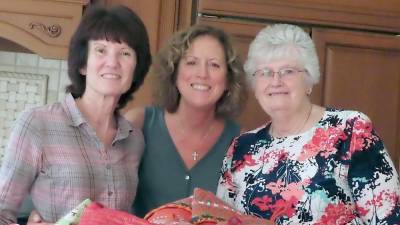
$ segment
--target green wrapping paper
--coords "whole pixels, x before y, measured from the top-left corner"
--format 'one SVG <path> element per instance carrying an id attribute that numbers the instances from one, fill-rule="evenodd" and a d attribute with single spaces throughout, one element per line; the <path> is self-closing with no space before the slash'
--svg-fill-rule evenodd
<path id="1" fill-rule="evenodd" d="M 55 224 L 56 225 L 78 225 L 80 220 L 80 218 L 84 210 L 92 201 L 90 199 L 86 199 L 82 202 L 75 208 L 70 212 L 63 217 L 58 220 Z"/>

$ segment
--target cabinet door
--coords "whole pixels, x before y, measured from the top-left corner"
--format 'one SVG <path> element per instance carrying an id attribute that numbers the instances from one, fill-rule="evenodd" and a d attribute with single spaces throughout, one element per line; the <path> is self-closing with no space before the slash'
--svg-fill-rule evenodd
<path id="1" fill-rule="evenodd" d="M 0 21 L 1 37 L 12 42 L 11 45 L 19 45 L 23 47 L 16 47 L 24 52 L 34 52 L 44 58 L 61 59 L 67 58 L 68 50 L 68 45 L 71 37 L 79 23 L 82 13 L 83 6 L 86 4 L 83 0 L 79 1 L 73 0 L 53 1 L 55 0 L 44 0 L 38 1 L 32 0 L 4 1 L 0 1 Z M 6 45 L 4 49 L 7 49 L 7 42 L 1 45 Z M 8 50 L 14 51 L 13 47 Z"/>
<path id="2" fill-rule="evenodd" d="M 369 0 L 336 0 L 332 1 L 322 0 L 216 0 L 198 0 L 198 11 L 205 14 L 252 19 L 268 19 L 276 21 L 291 21 L 299 23 L 306 23 L 339 27 L 347 27 L 352 29 L 357 28 L 362 29 L 397 32 L 400 31 L 400 1 L 396 0 L 387 0 L 383 1 Z"/>
<path id="3" fill-rule="evenodd" d="M 399 159 L 400 161 L 400 37 L 362 32 L 355 32 L 326 29 L 312 29 L 312 36 L 316 44 L 321 64 L 322 77 L 319 85 L 314 88 L 315 92 L 313 96 L 316 102 L 323 105 L 349 109 L 353 109 L 361 111 L 365 113 L 371 118 L 378 133 L 383 139 L 385 144 L 388 149 L 390 154 L 398 169 L 400 169 Z"/>

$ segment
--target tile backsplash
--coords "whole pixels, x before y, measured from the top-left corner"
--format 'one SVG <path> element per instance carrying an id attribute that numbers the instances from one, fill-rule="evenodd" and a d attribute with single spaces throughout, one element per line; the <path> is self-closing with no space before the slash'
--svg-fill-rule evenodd
<path id="1" fill-rule="evenodd" d="M 63 99 L 65 95 L 65 87 L 69 82 L 67 74 L 67 62 L 63 60 L 45 59 L 35 54 L 0 51 L 0 165 L 3 155 L 13 123 L 21 111 L 27 108 L 54 102 Z"/>

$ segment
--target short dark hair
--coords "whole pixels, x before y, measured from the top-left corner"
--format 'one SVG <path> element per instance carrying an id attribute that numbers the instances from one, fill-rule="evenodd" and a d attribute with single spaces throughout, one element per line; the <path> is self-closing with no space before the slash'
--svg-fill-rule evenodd
<path id="1" fill-rule="evenodd" d="M 98 5 L 88 7 L 77 29 L 71 39 L 69 47 L 68 64 L 68 73 L 71 83 L 65 90 L 71 93 L 74 98 L 81 97 L 85 91 L 86 83 L 86 77 L 81 74 L 80 70 L 86 67 L 88 56 L 88 46 L 89 40 L 99 40 L 104 39 L 110 41 L 114 41 L 119 43 L 124 42 L 135 51 L 137 58 L 137 63 L 134 71 L 132 83 L 130 89 L 121 96 L 118 103 L 117 110 L 122 108 L 133 98 L 133 94 L 142 84 L 150 66 L 151 62 L 151 58 L 148 35 L 145 27 L 142 21 L 137 14 L 127 7 L 122 5 L 109 8 Z"/>
<path id="2" fill-rule="evenodd" d="M 155 79 L 157 86 L 154 92 L 154 98 L 157 105 L 165 108 L 168 112 L 173 113 L 178 109 L 180 98 L 180 94 L 176 86 L 178 64 L 190 46 L 196 38 L 203 36 L 209 36 L 216 39 L 221 45 L 224 50 L 227 68 L 227 90 L 221 97 L 216 104 L 216 109 L 215 113 L 217 117 L 233 117 L 238 115 L 241 111 L 247 99 L 247 88 L 245 79 L 245 75 L 242 64 L 236 52 L 232 46 L 229 36 L 221 29 L 205 25 L 194 25 L 185 30 L 175 34 L 163 49 L 161 49 L 154 62 L 154 68 L 157 79 Z"/>

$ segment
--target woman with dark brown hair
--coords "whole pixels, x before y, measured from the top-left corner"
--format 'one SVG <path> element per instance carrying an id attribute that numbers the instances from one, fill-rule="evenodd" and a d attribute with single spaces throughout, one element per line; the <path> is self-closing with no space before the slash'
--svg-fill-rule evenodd
<path id="1" fill-rule="evenodd" d="M 138 179 L 137 172 L 144 145 L 142 132 L 135 128 L 119 114 L 119 110 L 125 105 L 142 83 L 151 62 L 147 32 L 140 18 L 127 7 L 119 6 L 107 9 L 99 7 L 91 8 L 87 11 L 72 38 L 69 48 L 68 64 L 69 68 L 68 73 L 72 84 L 67 87 L 67 95 L 64 101 L 45 106 L 35 108 L 24 111 L 15 123 L 0 172 L 0 224 L 16 223 L 16 213 L 22 201 L 29 193 L 32 197 L 34 206 L 44 221 L 55 222 L 87 198 L 100 203 L 109 208 L 120 210 L 129 211 L 136 194 Z"/>

